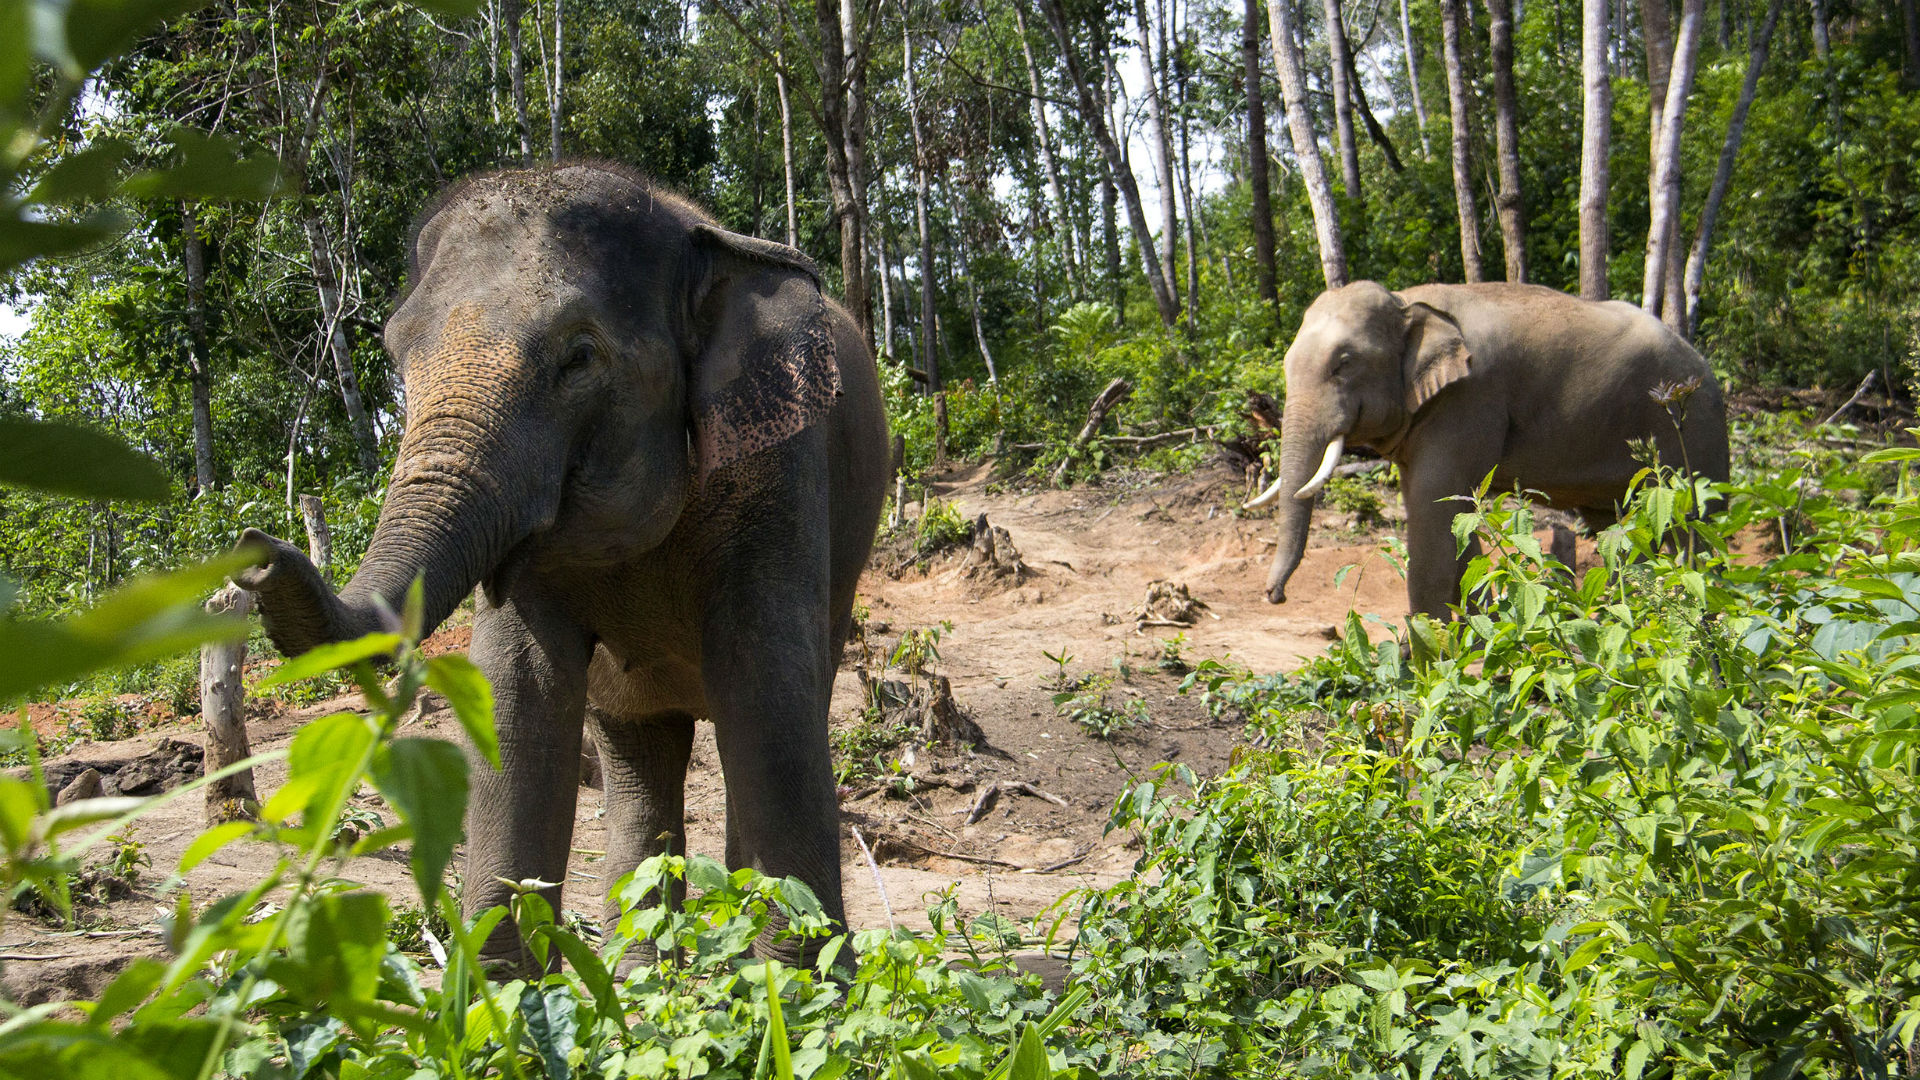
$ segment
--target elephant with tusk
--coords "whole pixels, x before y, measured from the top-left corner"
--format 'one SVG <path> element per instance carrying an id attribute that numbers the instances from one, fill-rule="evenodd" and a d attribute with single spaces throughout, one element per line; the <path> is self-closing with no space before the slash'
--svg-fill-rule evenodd
<path id="1" fill-rule="evenodd" d="M 815 267 L 793 248 L 725 231 L 694 205 L 615 165 L 584 163 L 485 175 L 456 184 L 423 215 L 411 249 L 410 286 L 385 327 L 386 344 L 406 382 L 407 423 L 375 534 L 358 572 L 336 595 L 299 549 L 249 529 L 268 557 L 236 581 L 256 593 L 270 638 L 287 655 L 377 629 L 382 605 L 397 610 L 415 577 L 423 579 L 428 630 L 475 593 L 472 657 L 494 685 L 502 770 L 476 767 L 468 818 L 464 905 L 469 915 L 510 899 L 510 882 L 566 880 L 584 725 L 591 722 L 601 764 L 608 830 L 606 920 L 618 917 L 612 885 L 650 854 L 684 851 L 684 782 L 698 717 L 712 719 L 727 792 L 727 863 L 806 881 L 835 921 L 843 920 L 838 809 L 827 735 L 830 691 L 886 490 L 888 438 L 874 361 L 854 320 L 821 292 Z M 531 963 L 513 926 L 502 924 L 483 954 L 523 969 Z M 769 938 L 755 947 L 795 960 Z"/>
<path id="2" fill-rule="evenodd" d="M 1278 604 L 1304 553 L 1313 505 L 1348 444 L 1368 446 L 1398 465 L 1407 513 L 1408 593 L 1411 610 L 1442 616 L 1456 603 L 1467 554 L 1457 554 L 1451 527 L 1459 496 L 1470 495 L 1491 471 L 1497 489 L 1524 488 L 1542 494 L 1550 506 L 1579 513 L 1593 529 L 1609 525 L 1632 478 L 1640 469 L 1629 440 L 1653 438 L 1663 463 L 1725 481 L 1730 463 L 1723 398 L 1709 366 L 1688 344 L 1639 308 L 1620 302 L 1588 302 L 1546 287 L 1497 283 L 1419 286 L 1397 292 L 1364 280 L 1323 293 L 1311 304 L 1285 357 L 1287 388 L 1278 476 L 1248 507 L 1275 504 L 1280 536 L 1265 595 Z"/>

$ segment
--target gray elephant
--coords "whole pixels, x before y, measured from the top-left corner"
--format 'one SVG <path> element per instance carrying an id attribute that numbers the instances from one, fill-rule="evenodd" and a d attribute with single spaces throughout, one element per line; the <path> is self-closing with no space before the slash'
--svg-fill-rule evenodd
<path id="1" fill-rule="evenodd" d="M 1499 283 L 1417 286 L 1397 293 L 1366 280 L 1322 293 L 1310 306 L 1284 360 L 1287 384 L 1279 477 L 1248 506 L 1263 505 L 1290 491 L 1278 508 L 1279 540 L 1265 595 L 1279 604 L 1305 550 L 1313 502 L 1348 444 L 1368 446 L 1398 465 L 1407 514 L 1408 594 L 1412 610 L 1441 616 L 1457 601 L 1466 556 L 1457 556 L 1450 523 L 1462 506 L 1450 497 L 1470 494 L 1491 471 L 1496 489 L 1528 488 L 1542 493 L 1551 507 L 1578 512 L 1594 529 L 1610 524 L 1631 479 L 1642 466 L 1631 453 L 1628 440 L 1652 437 L 1663 461 L 1721 481 L 1727 478 L 1729 456 L 1722 394 L 1706 361 L 1658 320 L 1627 303 L 1588 302 L 1545 287 Z M 1697 386 L 1684 400 L 1680 430 L 1652 390 L 1673 384 Z"/>
<path id="2" fill-rule="evenodd" d="M 477 585 L 471 655 L 495 689 L 502 771 L 476 768 L 468 819 L 464 906 L 470 914 L 509 899 L 504 880 L 566 880 L 585 717 L 600 751 L 609 839 L 602 875 L 610 885 L 651 853 L 683 851 L 685 779 L 697 717 L 712 718 L 727 791 L 727 863 L 805 880 L 835 920 L 843 919 L 838 808 L 828 742 L 829 693 L 887 486 L 888 438 L 874 362 L 856 323 L 821 293 L 815 267 L 793 248 L 724 231 L 697 207 L 611 164 L 575 164 L 483 176 L 457 184 L 423 215 L 411 250 L 410 286 L 385 327 L 386 344 L 406 382 L 407 423 L 375 534 L 358 572 L 335 596 L 300 550 L 250 529 L 242 542 L 267 545 L 271 557 L 238 581 L 257 593 L 268 633 L 286 655 L 375 630 L 380 602 L 398 607 L 414 578 L 423 577 L 427 628 L 439 625 Z M 486 947 L 488 958 L 526 964 L 516 932 L 503 924 Z"/>

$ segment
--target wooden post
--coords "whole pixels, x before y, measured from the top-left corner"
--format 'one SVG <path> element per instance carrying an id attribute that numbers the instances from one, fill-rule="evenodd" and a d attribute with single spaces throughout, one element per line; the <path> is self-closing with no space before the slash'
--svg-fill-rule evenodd
<path id="1" fill-rule="evenodd" d="M 309 556 L 314 566 L 320 570 L 323 578 L 330 578 L 329 573 L 332 549 L 330 529 L 326 521 L 323 501 L 317 496 L 302 494 L 299 498 L 300 509 L 309 541 Z"/>
<path id="2" fill-rule="evenodd" d="M 251 756 L 244 720 L 244 685 L 242 675 L 248 648 L 245 638 L 233 642 L 207 645 L 202 648 L 200 681 L 202 712 L 206 727 L 204 766 L 208 774 Z M 251 769 L 243 770 L 209 784 L 206 789 L 206 819 L 209 825 L 239 819 L 251 819 L 257 796 Z M 252 594 L 230 583 L 206 602 L 206 611 L 215 614 L 231 613 L 243 618 L 252 610 Z"/>

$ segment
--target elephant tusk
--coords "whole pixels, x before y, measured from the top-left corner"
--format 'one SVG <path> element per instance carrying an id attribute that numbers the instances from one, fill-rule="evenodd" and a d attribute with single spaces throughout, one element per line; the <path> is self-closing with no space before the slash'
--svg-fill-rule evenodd
<path id="1" fill-rule="evenodd" d="M 1244 508 L 1253 509 L 1265 506 L 1274 500 L 1280 491 L 1285 481 L 1284 476 L 1277 478 L 1255 498 L 1244 504 Z"/>
<path id="2" fill-rule="evenodd" d="M 1328 446 L 1324 457 L 1317 471 L 1293 496 L 1302 501 L 1310 501 L 1314 499 L 1331 476 L 1336 465 L 1344 450 L 1344 435 L 1335 437 Z"/>

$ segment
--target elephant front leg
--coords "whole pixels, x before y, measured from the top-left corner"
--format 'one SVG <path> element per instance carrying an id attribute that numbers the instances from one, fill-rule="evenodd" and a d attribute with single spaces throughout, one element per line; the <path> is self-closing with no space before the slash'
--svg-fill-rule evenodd
<path id="1" fill-rule="evenodd" d="M 1460 583 L 1467 564 L 1479 551 L 1478 540 L 1470 540 L 1462 552 L 1452 533 L 1453 519 L 1471 507 L 1456 497 L 1472 492 L 1480 477 L 1493 468 L 1492 461 L 1477 476 L 1467 479 L 1471 469 L 1443 470 L 1402 467 L 1402 479 L 1407 518 L 1407 585 L 1410 610 L 1444 620 L 1451 618 L 1451 609 L 1460 603 Z"/>
<path id="2" fill-rule="evenodd" d="M 592 643 L 589 635 L 537 602 L 514 597 L 497 607 L 479 599 L 470 654 L 494 687 L 501 770 L 476 763 L 468 819 L 463 908 L 469 918 L 494 906 L 511 904 L 515 883 L 531 879 L 549 883 L 539 891 L 557 914 L 573 836 L 587 669 Z M 512 918 L 502 921 L 482 947 L 482 958 L 526 972 L 534 965 Z"/>
<path id="3" fill-rule="evenodd" d="M 696 729 L 692 715 L 678 711 L 631 719 L 612 716 L 589 705 L 588 716 L 599 748 L 604 787 L 607 852 L 603 867 L 609 882 L 602 913 L 602 928 L 610 937 L 621 919 L 620 888 L 623 879 L 642 862 L 657 854 L 685 854 L 684 783 Z M 650 892 L 639 905 L 678 904 L 685 887 L 677 884 L 666 899 Z M 635 942 L 626 959 L 643 963 L 653 956 L 651 943 Z"/>

